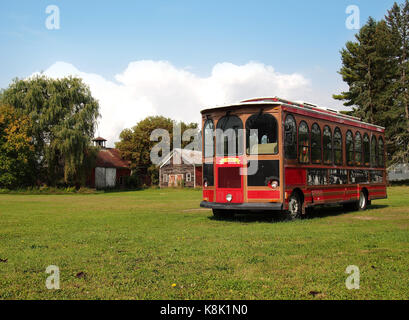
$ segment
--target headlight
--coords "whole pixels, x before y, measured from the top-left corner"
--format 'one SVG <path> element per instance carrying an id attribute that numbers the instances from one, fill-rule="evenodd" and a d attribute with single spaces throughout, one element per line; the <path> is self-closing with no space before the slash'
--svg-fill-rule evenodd
<path id="1" fill-rule="evenodd" d="M 231 194 L 228 194 L 226 197 L 226 201 L 231 202 L 233 198 Z"/>
<path id="2" fill-rule="evenodd" d="M 274 189 L 278 188 L 279 184 L 279 181 L 275 180 L 271 180 L 268 185 L 273 189 Z"/>

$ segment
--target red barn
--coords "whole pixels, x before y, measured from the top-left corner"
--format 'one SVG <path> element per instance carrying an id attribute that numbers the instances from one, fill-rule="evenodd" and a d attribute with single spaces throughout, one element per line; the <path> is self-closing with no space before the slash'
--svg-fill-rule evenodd
<path id="1" fill-rule="evenodd" d="M 118 149 L 110 148 L 106 148 L 106 140 L 100 137 L 93 140 L 96 145 L 102 147 L 97 156 L 95 168 L 93 168 L 90 178 L 88 180 L 88 185 L 94 188 L 101 189 L 119 187 L 125 187 L 125 178 L 131 176 L 131 170 L 128 161 L 123 160 Z"/>

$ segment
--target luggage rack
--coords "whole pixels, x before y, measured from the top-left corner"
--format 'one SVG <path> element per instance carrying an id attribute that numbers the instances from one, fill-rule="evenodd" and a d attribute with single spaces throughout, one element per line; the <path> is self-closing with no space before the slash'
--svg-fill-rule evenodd
<path id="1" fill-rule="evenodd" d="M 360 118 L 348 115 L 341 113 L 338 111 L 333 109 L 320 107 L 317 105 L 312 103 L 301 101 L 303 102 L 297 102 L 284 99 L 277 97 L 273 97 L 275 98 L 269 98 L 255 99 L 242 101 L 242 103 L 249 103 L 253 102 L 270 101 L 285 103 L 285 104 L 292 105 L 303 108 L 320 111 L 323 112 L 337 115 L 345 118 L 354 120 L 358 121 L 362 121 Z"/>

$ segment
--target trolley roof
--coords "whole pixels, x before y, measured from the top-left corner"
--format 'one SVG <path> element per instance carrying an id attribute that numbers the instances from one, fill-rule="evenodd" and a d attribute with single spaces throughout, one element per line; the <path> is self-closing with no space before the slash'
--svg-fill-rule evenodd
<path id="1" fill-rule="evenodd" d="M 201 111 L 202 114 L 223 110 L 229 110 L 233 108 L 240 108 L 263 105 L 271 105 L 282 106 L 285 110 L 309 116 L 314 116 L 321 119 L 343 123 L 377 131 L 380 132 L 384 132 L 386 128 L 361 121 L 361 119 L 353 116 L 343 114 L 333 109 L 323 108 L 313 104 L 305 102 L 295 102 L 277 97 L 272 98 L 259 98 L 241 101 L 241 103 L 211 108 Z"/>

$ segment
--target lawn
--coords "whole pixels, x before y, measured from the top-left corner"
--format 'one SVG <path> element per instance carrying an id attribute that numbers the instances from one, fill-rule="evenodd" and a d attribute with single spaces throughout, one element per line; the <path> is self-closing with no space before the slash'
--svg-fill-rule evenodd
<path id="1" fill-rule="evenodd" d="M 316 211 L 309 219 L 293 222 L 283 221 L 280 217 L 262 216 L 243 216 L 227 221 L 213 219 L 211 211 L 198 209 L 202 192 L 193 190 L 148 190 L 136 192 L 112 193 L 88 195 L 0 195 L 0 299 L 409 299 L 409 187 L 391 187 L 389 191 L 389 199 L 375 202 L 367 212 L 345 212 L 339 207 Z M 60 267 L 61 290 L 47 290 L 44 284 L 48 275 L 45 271 L 50 264 Z M 347 290 L 344 283 L 348 275 L 344 272 L 349 264 L 360 267 L 360 290 Z"/>

